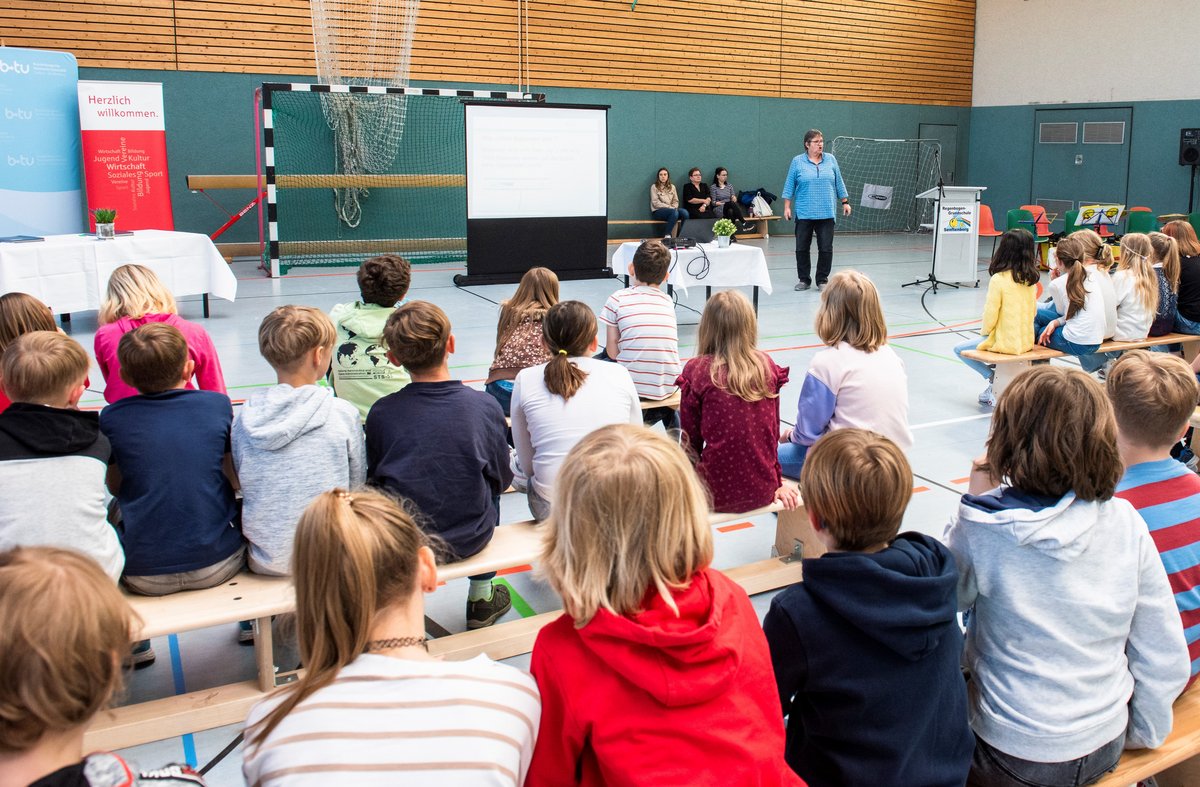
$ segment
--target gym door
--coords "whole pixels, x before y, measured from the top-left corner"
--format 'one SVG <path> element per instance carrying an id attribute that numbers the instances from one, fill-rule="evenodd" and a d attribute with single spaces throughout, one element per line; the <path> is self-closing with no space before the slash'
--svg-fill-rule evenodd
<path id="1" fill-rule="evenodd" d="M 1128 107 L 1055 110 L 1036 110 L 1035 115 L 1033 168 L 1031 191 L 1033 203 L 1044 206 L 1047 212 L 1057 214 L 1051 230 L 1062 231 L 1065 212 L 1084 204 L 1107 203 L 1124 204 L 1126 200 L 1132 109 Z"/>

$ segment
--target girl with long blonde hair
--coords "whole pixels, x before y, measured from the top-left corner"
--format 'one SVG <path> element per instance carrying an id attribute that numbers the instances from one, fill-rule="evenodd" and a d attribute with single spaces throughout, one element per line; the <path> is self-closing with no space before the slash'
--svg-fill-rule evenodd
<path id="1" fill-rule="evenodd" d="M 137 394 L 137 390 L 121 378 L 117 349 L 121 337 L 139 326 L 150 323 L 167 323 L 179 329 L 187 341 L 189 358 L 194 362 L 196 387 L 189 382 L 188 386 L 221 393 L 227 393 L 219 358 L 210 336 L 202 327 L 179 317 L 176 301 L 171 293 L 151 269 L 140 265 L 126 264 L 114 270 L 107 284 L 106 296 L 100 307 L 98 319 L 100 326 L 94 338 L 94 352 L 105 383 L 104 398 L 109 403 Z"/>
<path id="2" fill-rule="evenodd" d="M 569 450 L 592 430 L 613 423 L 642 424 L 642 413 L 637 392 L 629 372 L 622 365 L 593 358 L 598 346 L 596 318 L 588 306 L 578 301 L 562 301 L 550 308 L 543 321 L 543 339 L 551 357 L 548 362 L 522 370 L 517 376 L 512 397 L 512 433 L 519 468 L 528 478 L 527 490 L 530 510 L 536 520 L 548 517 L 558 470 Z"/>
<path id="3" fill-rule="evenodd" d="M 696 470 L 710 491 L 712 509 L 724 512 L 744 512 L 770 504 L 774 499 L 782 499 L 790 508 L 799 502 L 794 487 L 783 485 L 776 447 L 779 421 L 779 391 L 788 380 L 788 369 L 777 366 L 770 357 L 757 349 L 757 321 L 751 304 L 739 291 L 729 290 L 716 293 L 706 304 L 700 321 L 697 356 L 686 364 L 678 380 L 681 393 L 680 420 L 684 437 L 696 460 Z"/>
<path id="4" fill-rule="evenodd" d="M 1112 282 L 1107 272 L 1112 263 L 1112 251 L 1094 231 L 1080 230 L 1059 241 L 1056 247 L 1052 279 L 1048 289 L 1052 302 L 1039 307 L 1034 322 L 1034 332 L 1040 344 L 1080 358 L 1081 365 L 1087 372 L 1099 369 L 1106 360 L 1095 352 L 1106 339 L 1111 338 L 1116 328 L 1116 297 Z"/>
<path id="5" fill-rule="evenodd" d="M 1161 336 L 1174 331 L 1180 280 L 1180 255 L 1177 241 L 1167 234 L 1160 232 L 1152 232 L 1148 234 L 1152 249 L 1152 264 L 1156 272 L 1159 296 L 1157 313 L 1149 331 L 1149 336 Z"/>
<path id="6" fill-rule="evenodd" d="M 386 785 L 402 782 L 521 786 L 530 761 L 540 710 L 537 690 L 528 675 L 481 655 L 467 661 L 444 662 L 429 654 L 425 640 L 424 595 L 437 589 L 436 560 L 421 530 L 397 502 L 379 492 L 334 490 L 317 495 L 302 515 L 296 530 L 292 566 L 296 592 L 296 628 L 303 671 L 300 678 L 256 705 L 249 714 L 243 772 L 248 785 L 286 785 L 299 774 L 317 774 L 329 784 Z"/>
<path id="7" fill-rule="evenodd" d="M 866 275 L 851 269 L 833 274 L 823 290 L 815 322 L 816 333 L 828 347 L 816 353 L 811 362 L 800 392 L 795 427 L 783 430 L 779 438 L 778 454 L 784 476 L 799 479 L 808 448 L 827 432 L 846 427 L 862 428 L 885 435 L 905 451 L 912 446 L 913 438 L 908 423 L 907 375 L 903 363 L 887 343 L 887 327 L 877 289 Z"/>
<path id="8" fill-rule="evenodd" d="M 711 567 L 713 543 L 705 496 L 682 449 L 667 434 L 626 423 L 600 428 L 579 442 L 566 456 L 555 488 L 553 513 L 548 521 L 541 569 L 564 601 L 564 614 L 539 632 L 530 666 L 543 698 L 542 726 L 527 785 L 684 784 L 801 785 L 785 763 L 782 713 L 767 642 L 744 589 Z"/>
<path id="9" fill-rule="evenodd" d="M 1117 300 L 1117 324 L 1113 339 L 1117 341 L 1138 341 L 1146 338 L 1157 311 L 1159 298 L 1158 279 L 1152 262 L 1153 248 L 1149 236 L 1141 233 L 1128 233 L 1121 240 L 1121 255 L 1112 278 Z"/>
<path id="10" fill-rule="evenodd" d="M 554 272 L 544 267 L 532 267 L 524 274 L 513 297 L 501 302 L 494 356 L 485 385 L 485 390 L 501 404 L 506 416 L 511 415 L 511 397 L 515 378 L 520 370 L 549 361 L 549 354 L 542 340 L 542 321 L 546 312 L 559 301 L 559 280 Z"/>

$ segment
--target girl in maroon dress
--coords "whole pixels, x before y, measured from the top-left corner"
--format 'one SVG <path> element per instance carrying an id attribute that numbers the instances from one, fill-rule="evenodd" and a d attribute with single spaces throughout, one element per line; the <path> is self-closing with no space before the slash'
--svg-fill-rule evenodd
<path id="1" fill-rule="evenodd" d="M 795 487 L 783 485 L 777 449 L 779 414 L 778 390 L 788 381 L 789 369 L 778 367 L 766 354 L 756 349 L 757 321 L 750 303 L 739 291 L 730 290 L 718 293 L 707 302 L 699 327 L 699 355 L 688 362 L 677 380 L 681 393 L 680 420 L 686 444 L 692 449 L 697 471 L 711 493 L 713 511 L 739 513 L 768 505 L 778 498 L 790 509 L 800 503 Z"/>

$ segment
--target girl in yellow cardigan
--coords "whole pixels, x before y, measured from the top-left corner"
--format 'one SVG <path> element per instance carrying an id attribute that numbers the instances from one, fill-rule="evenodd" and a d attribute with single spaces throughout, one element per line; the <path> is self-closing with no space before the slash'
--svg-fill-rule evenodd
<path id="1" fill-rule="evenodd" d="M 963 351 L 977 349 L 1006 354 L 1021 354 L 1033 348 L 1035 340 L 1031 321 L 1036 313 L 1036 287 L 1040 280 L 1034 237 L 1028 230 L 1018 228 L 1005 232 L 1001 238 L 988 270 L 990 277 L 979 339 L 969 339 L 953 349 L 959 358 L 988 381 L 988 386 L 978 397 L 979 404 L 995 406 L 995 399 L 992 388 L 993 370 L 990 365 L 961 356 Z"/>

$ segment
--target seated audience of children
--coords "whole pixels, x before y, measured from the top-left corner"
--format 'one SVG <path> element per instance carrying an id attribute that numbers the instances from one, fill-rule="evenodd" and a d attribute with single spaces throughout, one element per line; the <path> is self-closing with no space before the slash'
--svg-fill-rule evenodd
<path id="1" fill-rule="evenodd" d="M 513 298 L 501 302 L 494 356 L 485 383 L 485 391 L 495 397 L 502 407 L 506 416 L 511 415 L 511 399 L 516 377 L 521 370 L 550 361 L 550 354 L 543 341 L 543 320 L 547 311 L 559 301 L 559 280 L 554 272 L 544 267 L 533 267 L 524 273 Z"/>
<path id="2" fill-rule="evenodd" d="M 317 385 L 328 370 L 336 336 L 334 325 L 324 313 L 312 307 L 287 305 L 276 308 L 262 320 L 258 333 L 259 351 L 276 372 L 277 385 L 253 393 L 244 403 L 232 428 L 232 457 L 243 496 L 242 531 L 249 545 L 248 560 L 251 571 L 283 576 L 290 572 L 292 540 L 299 515 L 316 494 L 335 488 L 353 488 L 362 485 L 366 476 L 365 443 L 358 410 L 351 403 L 334 397 L 331 389 Z"/>
<path id="3" fill-rule="evenodd" d="M 390 362 L 406 368 L 413 382 L 378 401 L 371 409 L 365 425 L 369 483 L 408 500 L 416 507 L 421 525 L 435 533 L 448 548 L 448 559 L 457 560 L 476 554 L 488 544 L 499 521 L 499 497 L 513 480 L 505 421 L 500 405 L 488 394 L 468 387 L 450 375 L 449 358 L 455 350 L 455 340 L 445 311 L 430 302 L 414 301 L 394 311 L 383 330 Z M 493 584 L 494 572 L 472 576 L 467 605 L 467 624 L 470 629 L 491 625 L 512 607 L 508 587 Z"/>
<path id="4" fill-rule="evenodd" d="M 528 502 L 533 517 L 540 521 L 549 515 L 555 480 L 562 462 L 571 448 L 589 433 L 602 426 L 615 423 L 642 424 L 642 415 L 636 389 L 627 371 L 621 366 L 590 357 L 597 351 L 596 318 L 587 305 L 579 301 L 563 301 L 552 307 L 544 317 L 544 344 L 552 355 L 548 363 L 526 369 L 517 375 L 512 400 L 512 432 L 519 466 L 528 478 Z"/>
<path id="5" fill-rule="evenodd" d="M 56 331 L 35 331 L 19 336 L 6 348 L 0 363 L 0 381 L 13 403 L 0 415 L 0 540 L 0 549 L 41 545 L 72 549 L 92 557 L 115 580 L 120 577 L 126 560 L 118 536 L 106 518 L 105 474 L 112 454 L 109 441 L 101 431 L 98 413 L 78 411 L 77 404 L 83 395 L 90 361 L 80 344 Z"/>
<path id="6" fill-rule="evenodd" d="M 784 760 L 784 730 L 767 643 L 745 590 L 711 567 L 713 544 L 705 496 L 681 448 L 665 434 L 630 425 L 611 425 L 593 432 L 571 449 L 558 475 L 541 567 L 563 601 L 565 614 L 539 631 L 530 665 L 542 695 L 542 720 L 528 785 L 685 784 L 802 785 Z"/>
<path id="7" fill-rule="evenodd" d="M 294 544 L 297 634 L 304 671 L 299 678 L 253 708 L 248 720 L 243 772 L 247 784 L 264 786 L 317 782 L 325 784 L 392 785 L 401 783 L 519 787 L 526 778 L 539 722 L 539 696 L 533 680 L 525 673 L 481 655 L 465 661 L 443 661 L 430 655 L 426 646 L 423 596 L 439 586 L 434 555 L 413 519 L 391 499 L 377 492 L 334 490 L 317 495 L 300 518 Z"/>
<path id="8" fill-rule="evenodd" d="M 338 397 L 345 399 L 356 407 L 364 421 L 373 404 L 382 397 L 401 389 L 410 381 L 405 370 L 389 361 L 383 337 L 384 327 L 388 319 L 407 294 L 411 280 L 411 267 L 408 261 L 398 255 L 388 254 L 367 259 L 358 269 L 357 280 L 362 300 L 335 305 L 329 314 L 337 329 L 336 349 L 331 372 L 331 381 Z"/>
<path id="9" fill-rule="evenodd" d="M 1144 519 L 1162 559 L 1184 627 L 1194 678 L 1200 671 L 1200 588 L 1191 577 L 1200 570 L 1200 477 L 1171 456 L 1171 450 L 1185 432 L 1200 395 L 1196 377 L 1185 361 L 1172 355 L 1136 350 L 1126 353 L 1112 365 L 1105 384 L 1115 412 L 1118 448 L 1126 471 L 1116 489 L 1116 495 L 1132 504 Z"/>
<path id="10" fill-rule="evenodd" d="M 828 551 L 822 557 L 803 560 L 804 579 L 774 598 L 764 624 L 787 726 L 787 762 L 811 786 L 896 784 L 961 787 L 969 771 L 974 744 L 967 719 L 967 691 L 959 670 L 964 638 L 957 622 L 957 571 L 950 550 L 934 539 L 914 531 L 897 535 L 912 492 L 913 476 L 903 452 L 889 439 L 865 430 L 849 428 L 828 433 L 814 444 L 806 459 L 801 478 L 807 514 Z"/>
<path id="11" fill-rule="evenodd" d="M 865 275 L 854 270 L 836 272 L 822 289 L 814 326 L 818 336 L 827 347 L 816 354 L 810 363 L 800 392 L 795 427 L 781 431 L 778 453 L 784 477 L 799 478 L 808 448 L 826 432 L 847 427 L 863 428 L 883 434 L 906 451 L 914 441 L 908 425 L 908 386 L 904 364 L 887 343 L 887 328 L 877 289 Z"/>
<path id="12" fill-rule="evenodd" d="M 204 780 L 187 765 L 172 765 L 140 773 L 119 755 L 107 752 L 86 753 L 84 735 L 93 718 L 110 703 L 122 685 L 121 661 L 138 621 L 116 586 L 92 559 L 71 550 L 27 546 L 0 553 L 0 702 L 0 785 L 43 787 L 115 787 L 204 785 Z"/>
<path id="13" fill-rule="evenodd" d="M 644 241 L 636 251 L 628 270 L 635 280 L 631 287 L 614 292 L 607 300 L 599 317 L 606 330 L 604 357 L 618 362 L 629 372 L 641 399 L 656 401 L 670 397 L 676 390 L 676 380 L 681 370 L 678 346 L 678 330 L 672 298 L 662 291 L 661 286 L 668 276 L 671 254 L 660 241 Z M 647 426 L 661 423 L 667 428 L 676 428 L 678 424 L 677 412 L 668 406 L 647 408 L 642 415 Z"/>
<path id="14" fill-rule="evenodd" d="M 777 498 L 793 509 L 800 502 L 795 487 L 783 485 L 777 450 L 779 423 L 779 391 L 788 381 L 789 369 L 778 367 L 766 354 L 757 350 L 757 321 L 750 303 L 741 293 L 731 290 L 717 293 L 706 304 L 700 320 L 697 357 L 689 360 L 677 381 L 681 391 L 680 420 L 684 439 L 696 459 L 696 470 L 708 488 L 714 511 L 741 512 L 765 506 Z"/>
<path id="15" fill-rule="evenodd" d="M 193 363 L 193 374 L 199 389 L 225 394 L 226 390 L 221 365 L 213 342 L 204 327 L 180 318 L 175 298 L 150 268 L 129 263 L 114 270 L 107 284 L 106 296 L 100 307 L 98 315 L 99 327 L 94 338 L 94 353 L 105 382 L 104 398 L 108 404 L 136 394 L 136 390 L 120 376 L 118 345 L 122 336 L 143 324 L 165 323 L 178 329 L 186 339 L 188 356 Z M 190 377 L 186 387 L 193 388 Z"/>
<path id="16" fill-rule="evenodd" d="M 970 719 L 976 738 L 970 785 L 1090 784 L 1115 767 L 1124 749 L 1160 746 L 1173 725 L 1172 704 L 1190 677 L 1188 651 L 1167 576 L 1146 526 L 1130 503 L 1113 496 L 1123 472 L 1112 408 L 1098 383 L 1082 371 L 1047 365 L 1021 373 L 999 398 L 984 458 L 976 461 L 968 491 L 946 533 L 959 567 L 958 609 L 970 612 L 964 662 L 970 673 Z"/>

